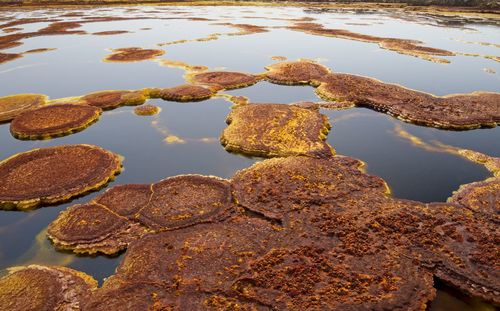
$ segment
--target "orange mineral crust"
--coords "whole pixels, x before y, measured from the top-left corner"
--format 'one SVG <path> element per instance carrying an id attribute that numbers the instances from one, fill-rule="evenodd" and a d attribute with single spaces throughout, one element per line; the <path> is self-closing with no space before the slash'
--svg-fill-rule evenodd
<path id="1" fill-rule="evenodd" d="M 406 122 L 433 127 L 457 130 L 465 130 L 483 127 L 493 127 L 500 123 L 500 93 L 479 92 L 442 96 L 438 96 L 410 89 L 394 84 L 390 84 L 371 78 L 349 74 L 332 72 L 326 67 L 310 61 L 300 60 L 295 62 L 287 62 L 274 64 L 266 67 L 265 78 L 272 83 L 285 84 L 308 84 L 317 88 L 316 93 L 324 99 L 332 103 L 320 106 L 324 108 L 330 107 L 337 109 L 338 105 L 345 107 L 355 106 L 366 107 L 391 115 Z"/>
<path id="2" fill-rule="evenodd" d="M 317 89 L 317 93 L 327 100 L 353 103 L 358 106 L 365 106 L 394 116 L 404 121 L 417 124 L 448 129 L 463 130 L 484 127 L 493 127 L 500 123 L 500 93 L 485 93 L 477 92 L 468 94 L 450 95 L 441 97 L 405 88 L 399 85 L 389 84 L 370 78 L 347 74 L 340 74 L 334 73 L 321 79 L 321 84 Z"/>
<path id="3" fill-rule="evenodd" d="M 112 90 L 111 90 L 109 91 L 103 91 L 89 94 L 81 97 L 81 101 L 86 104 L 92 106 L 100 108 L 104 110 L 108 110 L 117 108 L 124 105 L 140 105 L 144 103 L 147 99 L 143 92 L 139 91 Z"/>
<path id="4" fill-rule="evenodd" d="M 128 48 L 113 49 L 112 54 L 108 55 L 104 60 L 108 62 L 135 62 L 147 60 L 155 58 L 164 54 L 165 53 L 163 50 L 153 49 L 145 49 L 137 47 L 132 47 Z"/>
<path id="5" fill-rule="evenodd" d="M 15 95 L 0 97 L 0 123 L 12 120 L 17 116 L 25 112 L 38 107 L 42 106 L 46 104 L 47 96 L 38 94 L 19 94 Z"/>
<path id="6" fill-rule="evenodd" d="M 144 105 L 137 107 L 134 109 L 134 113 L 137 115 L 142 116 L 152 116 L 158 114 L 161 110 L 161 108 L 157 106 L 153 105 Z"/>
<path id="7" fill-rule="evenodd" d="M 451 56 L 455 55 L 454 53 L 446 50 L 423 46 L 421 42 L 416 40 L 392 38 L 381 37 L 357 33 L 342 29 L 329 29 L 320 24 L 309 22 L 300 22 L 288 27 L 288 29 L 304 32 L 316 35 L 341 38 L 365 42 L 377 43 L 381 48 L 395 51 L 399 53 L 417 57 L 434 62 L 446 63 L 449 62 L 445 59 L 434 57 L 437 56 Z"/>
<path id="8" fill-rule="evenodd" d="M 98 120 L 102 111 L 100 108 L 84 105 L 62 104 L 54 104 L 31 110 L 24 113 L 16 117 L 10 124 L 10 131 L 16 138 L 23 139 L 44 139 L 53 137 L 66 135 L 83 130 Z"/>
<path id="9" fill-rule="evenodd" d="M 79 308 L 83 302 L 88 300 L 93 292 L 97 287 L 97 281 L 87 274 L 71 269 L 63 267 L 53 267 L 34 265 L 23 267 L 19 267 L 11 268 L 9 274 L 0 279 L 0 309 L 5 310 L 23 310 L 27 311 L 46 310 L 74 310 Z"/>
<path id="10" fill-rule="evenodd" d="M 99 188 L 103 186 L 121 171 L 121 160 L 117 155 L 95 146 L 87 145 L 66 145 L 62 146 L 36 149 L 15 155 L 0 162 L 0 208 L 7 209 L 18 209 L 22 210 L 36 207 L 40 205 L 54 204 L 68 200 L 74 197 Z"/>
<path id="11" fill-rule="evenodd" d="M 215 94 L 211 89 L 202 86 L 189 84 L 184 84 L 186 85 L 182 85 L 170 88 L 167 88 L 159 90 L 159 97 L 165 100 L 173 101 L 186 102 L 200 101 L 208 99 Z"/>
<path id="12" fill-rule="evenodd" d="M 245 87 L 250 86 L 258 82 L 258 78 L 253 75 L 238 72 L 218 71 L 208 72 L 194 74 L 189 77 L 192 83 L 198 84 L 202 84 L 214 86 L 217 86 L 224 89 L 233 89 Z"/>
<path id="13" fill-rule="evenodd" d="M 151 185 L 121 185 L 110 189 L 90 203 L 83 205 L 76 205 L 61 214 L 49 227 L 48 236 L 58 248 L 72 250 L 78 253 L 99 253 L 114 254 L 121 250 L 126 248 L 128 244 L 148 232 L 157 232 L 193 226 L 204 223 L 215 223 L 230 217 L 235 210 L 235 206 L 232 197 L 229 182 L 219 178 L 197 175 L 182 175 L 168 178 Z M 97 217 L 103 221 L 95 223 L 91 220 Z M 89 231 L 87 235 L 85 227 Z"/>
<path id="14" fill-rule="evenodd" d="M 318 112 L 289 105 L 277 104 L 250 104 L 234 107 L 227 119 L 228 127 L 222 132 L 221 143 L 228 151 L 257 156 L 270 157 L 297 155 L 306 155 L 318 157 L 327 157 L 333 155 L 333 150 L 325 141 L 330 126 L 326 117 Z"/>
<path id="15" fill-rule="evenodd" d="M 99 252 L 111 254 L 128 248 L 124 258 L 117 270 L 87 303 L 97 310 L 104 304 L 115 305 L 121 301 L 140 305 L 187 306 L 204 309 L 209 306 L 231 306 L 249 303 L 258 310 L 278 309 L 282 310 L 335 309 L 353 310 L 404 307 L 405 310 L 423 310 L 434 297 L 433 277 L 441 279 L 466 293 L 495 303 L 499 302 L 500 277 L 497 272 L 499 247 L 497 242 L 496 223 L 487 200 L 477 199 L 476 192 L 461 191 L 459 203 L 426 203 L 392 198 L 384 180 L 362 172 L 363 162 L 348 157 L 336 156 L 321 159 L 301 156 L 292 156 L 261 161 L 239 172 L 229 181 L 206 176 L 183 175 L 169 178 L 152 185 L 123 185 L 112 188 L 88 204 L 74 206 L 63 212 L 49 227 L 48 234 L 58 248 L 87 253 Z M 123 298 L 113 296 L 123 291 Z"/>

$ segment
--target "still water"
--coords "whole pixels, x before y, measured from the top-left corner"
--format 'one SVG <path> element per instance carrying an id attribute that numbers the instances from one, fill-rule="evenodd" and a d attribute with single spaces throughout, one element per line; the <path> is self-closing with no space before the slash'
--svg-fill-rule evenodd
<path id="1" fill-rule="evenodd" d="M 500 63 L 480 55 L 499 55 L 500 29 L 494 22 L 459 20 L 452 23 L 446 19 L 427 16 L 396 14 L 386 12 L 320 11 L 297 8 L 231 7 L 159 7 L 145 6 L 61 10 L 57 9 L 0 11 L 0 18 L 10 21 L 25 18 L 55 18 L 66 21 L 80 21 L 86 17 L 129 17 L 133 20 L 84 23 L 79 29 L 88 33 L 81 35 L 56 35 L 25 39 L 21 46 L 1 51 L 5 53 L 18 53 L 37 48 L 53 48 L 57 50 L 27 55 L 22 58 L 0 65 L 0 96 L 22 93 L 42 93 L 54 98 L 83 95 L 94 91 L 118 89 L 138 89 L 146 87 L 171 87 L 185 82 L 183 69 L 163 66 L 157 60 L 131 63 L 107 63 L 102 61 L 110 49 L 127 47 L 160 48 L 167 52 L 159 58 L 217 69 L 258 73 L 274 62 L 271 57 L 282 56 L 292 60 L 304 58 L 318 61 L 335 71 L 368 76 L 438 95 L 484 91 L 500 92 Z M 153 99 L 147 103 L 161 106 L 161 114 L 151 117 L 137 117 L 130 106 L 103 113 L 100 121 L 83 131 L 69 136 L 43 141 L 19 141 L 10 135 L 8 123 L 0 125 L 0 160 L 33 148 L 80 143 L 97 145 L 124 156 L 124 170 L 110 186 L 131 183 L 151 183 L 170 176 L 189 173 L 212 175 L 229 178 L 237 171 L 261 159 L 227 153 L 218 141 L 232 104 L 220 96 L 206 101 L 194 103 L 177 103 Z M 429 150 L 413 144 L 398 133 L 405 131 L 420 138 L 425 142 L 437 141 L 456 147 L 472 149 L 493 156 L 500 156 L 500 128 L 455 132 L 422 127 L 401 122 L 389 116 L 364 108 L 340 111 L 322 110 L 329 118 L 332 128 L 327 140 L 338 153 L 364 160 L 368 173 L 380 176 L 387 181 L 396 197 L 428 202 L 445 200 L 462 184 L 485 179 L 489 174 L 483 167 L 450 153 Z M 31 263 L 64 265 L 89 273 L 100 281 L 112 274 L 122 257 L 78 256 L 55 251 L 45 236 L 45 229 L 58 213 L 73 204 L 86 201 L 101 193 L 104 189 L 68 203 L 27 212 L 0 211 L 0 269 Z M 479 54 L 475 57 L 462 55 L 447 57 L 449 64 L 440 64 L 382 49 L 377 44 L 311 35 L 286 29 L 292 20 L 309 17 L 329 28 L 341 28 L 365 34 L 421 40 L 428 46 L 457 52 Z M 247 96 L 250 101 L 260 103 L 290 103 L 302 101 L 320 101 L 312 87 L 283 86 L 261 82 L 251 87 L 224 92 L 232 95 Z M 440 284 L 438 298 L 432 303 L 431 310 L 488 310 L 488 306 L 462 296 Z M 241 35 L 228 35 L 239 30 L 215 23 L 251 24 L 268 27 L 269 32 Z M 49 21 L 20 25 L 18 32 L 36 31 L 47 26 Z M 94 31 L 126 30 L 130 33 L 108 36 L 94 36 Z M 217 40 L 197 41 L 214 33 L 220 34 Z M 186 40 L 186 42 L 158 47 L 159 43 Z M 83 17 L 61 17 L 70 12 L 82 13 Z M 164 139 L 170 136 L 180 138 L 172 143 Z M 189 20 L 194 17 L 208 20 Z"/>

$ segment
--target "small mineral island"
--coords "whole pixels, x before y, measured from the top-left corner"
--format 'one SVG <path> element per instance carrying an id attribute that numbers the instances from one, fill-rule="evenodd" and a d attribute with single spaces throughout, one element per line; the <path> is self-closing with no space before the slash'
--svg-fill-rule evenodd
<path id="1" fill-rule="evenodd" d="M 413 311 L 496 311 L 500 306 L 500 3 L 493 0 L 393 0 L 340 1 L 89 0 L 0 0 L 0 311 L 130 311 L 303 311 L 390 310 Z"/>

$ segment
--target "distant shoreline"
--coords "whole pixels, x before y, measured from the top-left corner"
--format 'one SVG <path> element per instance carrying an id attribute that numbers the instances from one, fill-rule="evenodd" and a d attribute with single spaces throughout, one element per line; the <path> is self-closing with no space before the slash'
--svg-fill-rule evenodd
<path id="1" fill-rule="evenodd" d="M 360 1 L 353 0 L 347 1 L 323 1 L 319 0 L 285 1 L 280 0 L 268 1 L 251 1 L 239 0 L 227 1 L 205 0 L 170 1 L 160 0 L 51 0 L 0 0 L 0 8 L 5 7 L 33 7 L 62 6 L 74 7 L 75 6 L 101 6 L 132 5 L 165 5 L 190 6 L 290 6 L 347 9 L 375 9 L 379 8 L 392 9 L 404 9 L 410 11 L 423 11 L 450 12 L 479 13 L 500 14 L 500 0 L 412 0 L 402 1 L 392 0 L 372 1 L 368 0 Z"/>
<path id="2" fill-rule="evenodd" d="M 441 15 L 465 15 L 500 19 L 500 0 L 410 0 L 403 2 L 397 2 L 392 0 L 380 1 L 326 1 L 316 0 L 294 1 L 283 1 L 279 0 L 271 1 L 247 1 L 243 0 L 223 1 L 212 0 L 180 1 L 150 0 L 65 0 L 0 0 L 0 10 L 6 8 L 30 8 L 53 7 L 73 7 L 114 6 L 147 5 L 186 6 L 259 6 L 270 7 L 275 6 L 312 7 L 320 9 L 375 9 L 401 10 L 411 12 L 435 13 Z M 465 2 L 470 5 L 464 5 Z"/>

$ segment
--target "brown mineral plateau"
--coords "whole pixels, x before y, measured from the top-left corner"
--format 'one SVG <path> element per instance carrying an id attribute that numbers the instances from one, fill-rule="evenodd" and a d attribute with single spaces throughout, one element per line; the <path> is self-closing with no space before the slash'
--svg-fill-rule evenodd
<path id="1" fill-rule="evenodd" d="M 102 195 L 93 200 L 100 205 L 105 207 L 114 213 L 132 220 L 138 212 L 149 203 L 152 192 L 152 185 L 146 184 L 127 184 L 113 187 L 109 189 Z"/>
<path id="2" fill-rule="evenodd" d="M 279 63 L 266 67 L 267 71 L 264 77 L 271 82 L 283 84 L 307 84 L 317 87 L 316 91 L 318 95 L 326 100 L 347 106 L 355 105 L 369 108 L 389 114 L 407 122 L 433 127 L 457 130 L 465 130 L 483 127 L 493 127 L 500 123 L 500 93 L 475 92 L 467 94 L 460 94 L 444 96 L 437 96 L 409 89 L 399 85 L 385 83 L 376 79 L 343 73 L 331 73 L 328 68 L 310 61 L 298 61 Z M 329 108 L 326 104 L 323 108 Z"/>
<path id="3" fill-rule="evenodd" d="M 348 255 L 339 250 L 331 251 L 321 245 L 309 245 L 300 247 L 295 246 L 273 249 L 263 256 L 251 261 L 245 271 L 241 273 L 233 286 L 244 298 L 259 302 L 276 310 L 376 310 L 383 309 L 424 310 L 427 302 L 435 296 L 432 274 L 413 264 L 412 260 L 401 256 L 395 251 L 383 249 L 375 254 L 357 257 Z"/>
<path id="4" fill-rule="evenodd" d="M 39 30 L 38 33 L 40 35 L 49 35 L 70 34 L 84 34 L 85 32 L 81 30 L 74 30 L 72 29 L 78 28 L 82 26 L 80 23 L 76 22 L 55 22 L 53 23 L 52 23 L 48 26 Z"/>
<path id="5" fill-rule="evenodd" d="M 365 195 L 386 197 L 389 193 L 389 188 L 381 178 L 365 174 L 361 170 L 362 162 L 346 157 L 337 156 L 325 159 L 319 159 L 300 157 L 276 158 L 257 163 L 249 168 L 237 172 L 232 178 L 233 192 L 238 203 L 247 209 L 273 219 L 282 219 L 290 212 L 302 209 L 307 206 L 319 205 L 334 201 L 339 198 L 349 195 L 353 196 L 359 192 Z M 275 198 L 269 201 L 264 198 Z"/>
<path id="6" fill-rule="evenodd" d="M 237 217 L 227 222 L 193 227 L 171 232 L 166 232 L 146 236 L 131 245 L 124 259 L 117 269 L 117 273 L 106 281 L 105 287 L 125 282 L 138 282 L 155 283 L 168 287 L 173 285 L 182 286 L 196 282 L 200 288 L 208 291 L 213 290 L 228 290 L 234 281 L 234 277 L 240 273 L 249 261 L 262 255 L 275 243 L 279 236 L 279 232 L 275 230 L 269 223 L 262 219 Z M 164 249 L 160 253 L 158 249 Z"/>
<path id="7" fill-rule="evenodd" d="M 493 177 L 486 180 L 463 185 L 453 195 L 447 202 L 456 203 L 472 211 L 476 214 L 482 215 L 493 219 L 497 224 L 500 223 L 500 177 Z"/>
<path id="8" fill-rule="evenodd" d="M 248 308 L 290 310 L 328 309 L 357 310 L 401 307 L 406 310 L 423 310 L 434 297 L 433 276 L 445 281 L 466 293 L 495 303 L 499 302 L 500 277 L 497 270 L 499 248 L 495 218 L 486 194 L 499 192 L 494 186 L 475 183 L 467 185 L 454 195 L 454 203 L 424 203 L 391 198 L 385 181 L 362 171 L 363 162 L 348 157 L 334 156 L 323 158 L 293 156 L 265 160 L 239 172 L 229 182 L 211 177 L 186 175 L 168 178 L 154 185 L 123 185 L 112 188 L 90 203 L 71 207 L 49 226 L 48 234 L 58 247 L 75 251 L 113 253 L 128 247 L 125 257 L 115 272 L 87 303 L 91 310 L 127 303 L 131 305 L 172 307 L 187 306 L 191 309 L 251 304 Z"/>
<path id="9" fill-rule="evenodd" d="M 53 204 L 65 201 L 101 187 L 114 178 L 115 175 L 121 171 L 121 160 L 117 155 L 95 146 L 87 145 L 67 145 L 62 146 L 36 149 L 15 155 L 0 162 L 0 209 L 16 209 L 23 210 L 43 205 Z"/>
<path id="10" fill-rule="evenodd" d="M 103 31 L 91 33 L 94 35 L 104 36 L 111 35 L 117 35 L 121 34 L 130 33 L 129 31 L 123 30 L 114 30 L 110 31 Z"/>
<path id="11" fill-rule="evenodd" d="M 124 105 L 140 105 L 144 103 L 147 99 L 143 92 L 139 91 L 112 90 L 110 91 L 103 91 L 90 94 L 81 97 L 81 101 L 86 104 L 92 106 L 100 108 L 104 110 L 108 110 L 117 108 Z"/>
<path id="12" fill-rule="evenodd" d="M 165 289 L 157 285 L 144 283 L 140 284 L 135 283 L 131 284 L 126 283 L 120 286 L 109 288 L 101 288 L 94 292 L 91 298 L 86 302 L 84 304 L 83 310 L 90 311 L 98 311 L 121 310 L 126 306 L 126 310 L 135 310 L 139 311 L 146 310 L 184 310 L 182 309 L 173 309 L 176 298 L 172 295 L 168 295 Z"/>
<path id="13" fill-rule="evenodd" d="M 258 82 L 258 78 L 254 75 L 236 72 L 217 71 L 215 72 L 207 72 L 194 74 L 189 77 L 192 83 L 198 84 L 202 84 L 206 85 L 217 86 L 224 89 L 233 89 L 245 87 L 250 86 Z"/>
<path id="14" fill-rule="evenodd" d="M 38 48 L 36 49 L 32 49 L 25 52 L 23 53 L 25 54 L 38 53 L 42 53 L 57 50 L 54 48 Z"/>
<path id="15" fill-rule="evenodd" d="M 106 57 L 103 61 L 110 62 L 135 62 L 153 59 L 166 53 L 162 50 L 154 49 L 144 49 L 137 47 L 131 47 L 128 48 L 113 49 L 111 54 Z"/>
<path id="16" fill-rule="evenodd" d="M 13 27 L 11 28 L 4 28 L 1 30 L 5 33 L 9 33 L 22 31 L 24 29 L 22 28 Z"/>
<path id="17" fill-rule="evenodd" d="M 416 40 L 393 38 L 388 38 L 362 34 L 343 29 L 331 29 L 325 28 L 320 24 L 308 22 L 300 22 L 288 27 L 288 29 L 304 32 L 315 35 L 341 38 L 351 40 L 366 42 L 377 43 L 381 48 L 398 52 L 399 53 L 418 57 L 430 61 L 442 63 L 448 63 L 448 60 L 434 57 L 435 56 L 454 56 L 454 53 L 446 50 L 424 46 L 422 42 Z"/>
<path id="18" fill-rule="evenodd" d="M 458 205 L 439 203 L 424 204 L 419 202 L 394 199 L 390 197 L 383 180 L 360 172 L 360 161 L 338 156 L 331 159 L 321 159 L 294 157 L 266 160 L 236 174 L 232 180 L 235 198 L 245 208 L 265 216 L 280 219 L 284 227 L 288 229 L 289 245 L 296 245 L 308 240 L 319 243 L 338 258 L 348 258 L 347 263 L 366 260 L 365 265 L 377 262 L 372 256 L 387 249 L 399 253 L 398 257 L 414 258 L 437 277 L 471 295 L 495 302 L 499 301 L 500 276 L 497 272 L 499 247 L 494 211 L 488 198 L 488 192 L 493 195 L 498 192 L 493 184 L 469 184 L 455 195 L 455 200 L 465 197 L 470 200 L 458 202 L 471 210 Z M 468 191 L 476 186 L 480 191 Z M 305 242 L 307 246 L 313 243 Z"/>
<path id="19" fill-rule="evenodd" d="M 233 297 L 228 296 L 222 293 L 213 293 L 198 289 L 195 285 L 183 287 L 182 290 L 175 290 L 171 288 L 165 288 L 157 284 L 143 283 L 130 283 L 126 282 L 115 286 L 106 286 L 97 290 L 82 310 L 95 311 L 120 310 L 125 305 L 128 310 L 205 310 L 209 311 L 226 310 L 257 311 L 271 311 L 269 307 L 254 302 L 246 301 L 241 301 Z"/>
<path id="20" fill-rule="evenodd" d="M 468 94 L 451 95 L 440 97 L 406 88 L 398 85 L 389 84 L 370 78 L 347 74 L 340 74 L 334 73 L 322 79 L 321 84 L 317 89 L 317 93 L 322 97 L 328 100 L 342 102 L 349 102 L 359 106 L 365 106 L 394 116 L 404 121 L 416 124 L 440 128 L 459 130 L 473 129 L 483 127 L 493 127 L 500 123 L 500 93 L 475 92 Z"/>
<path id="21" fill-rule="evenodd" d="M 216 222 L 221 219 L 227 218 L 234 209 L 229 182 L 225 180 L 212 177 L 208 177 L 196 175 L 186 175 L 168 178 L 153 185 L 152 190 L 153 193 L 148 204 L 138 212 L 138 217 L 139 221 L 148 227 L 155 230 L 169 230 L 183 227 L 192 226 L 199 223 L 208 222 Z"/>
<path id="22" fill-rule="evenodd" d="M 1 40 L 1 36 L 0 38 L 0 50 L 4 49 L 8 49 L 16 47 L 22 45 L 22 42 L 14 41 L 7 41 L 2 43 Z"/>
<path id="23" fill-rule="evenodd" d="M 15 95 L 0 97 L 0 123 L 12 120 L 17 116 L 29 110 L 42 106 L 46 104 L 47 97 L 45 95 L 35 94 L 18 94 L 20 95 Z"/>
<path id="24" fill-rule="evenodd" d="M 64 35 L 81 34 L 85 34 L 85 31 L 74 29 L 81 27 L 81 24 L 77 22 L 53 22 L 48 26 L 39 30 L 34 32 L 16 33 L 12 33 L 4 36 L 0 36 L 0 49 L 3 49 L 17 46 L 22 44 L 21 40 L 34 37 L 54 35 Z M 19 24 L 26 24 L 38 22 L 46 22 L 51 21 L 44 19 L 27 19 L 23 20 L 18 20 Z M 13 23 L 3 25 L 17 25 L 14 21 Z"/>
<path id="25" fill-rule="evenodd" d="M 161 110 L 161 108 L 157 106 L 153 105 L 144 105 L 137 107 L 134 109 L 134 113 L 137 115 L 142 116 L 152 116 L 158 114 Z"/>
<path id="26" fill-rule="evenodd" d="M 159 97 L 165 100 L 171 101 L 186 102 L 200 101 L 208 99 L 214 95 L 214 91 L 206 87 L 198 85 L 184 84 L 186 85 L 182 85 L 170 88 L 161 89 L 159 92 Z"/>
<path id="27" fill-rule="evenodd" d="M 123 185 L 111 188 L 101 196 L 86 204 L 73 206 L 61 213 L 57 219 L 49 226 L 48 235 L 57 248 L 73 251 L 77 253 L 94 253 L 99 252 L 111 255 L 125 249 L 130 242 L 139 238 L 147 232 L 156 232 L 193 226 L 198 224 L 219 222 L 231 216 L 235 207 L 232 199 L 229 182 L 219 178 L 196 175 L 182 175 L 168 178 L 152 185 Z M 96 223 L 93 219 L 100 219 Z"/>
<path id="28" fill-rule="evenodd" d="M 32 265 L 24 267 L 19 267 L 11 268 L 9 274 L 0 279 L 0 309 L 5 310 L 22 310 L 26 311 L 47 310 L 73 310 L 89 299 L 92 293 L 97 287 L 97 281 L 90 276 L 82 272 L 63 267 L 51 267 L 45 266 Z"/>
<path id="29" fill-rule="evenodd" d="M 307 155 L 317 157 L 330 157 L 333 153 L 333 149 L 325 142 L 326 136 L 330 128 L 327 117 L 318 112 L 289 105 L 275 104 L 249 104 L 234 107 L 226 120 L 228 127 L 222 132 L 221 142 L 227 151 L 256 156 L 271 157 L 297 155 Z"/>
<path id="30" fill-rule="evenodd" d="M 58 249 L 65 250 L 70 250 L 76 253 L 80 253 L 93 254 L 99 252 L 106 254 L 113 255 L 127 248 L 128 244 L 135 239 L 145 234 L 145 230 L 135 223 L 129 222 L 127 218 L 118 215 L 103 205 L 96 203 L 91 203 L 82 205 L 75 205 L 62 212 L 55 221 L 50 224 L 47 231 L 47 235 L 51 239 Z"/>
<path id="31" fill-rule="evenodd" d="M 0 64 L 2 64 L 22 57 L 22 54 L 14 53 L 0 53 Z M 12 46 L 8 46 L 5 48 L 9 48 Z"/>
<path id="32" fill-rule="evenodd" d="M 45 139 L 53 137 L 62 136 L 83 130 L 98 120 L 102 111 L 100 108 L 84 105 L 58 104 L 54 104 L 27 111 L 13 119 L 10 125 L 10 130 L 14 137 L 21 139 Z"/>
<path id="33" fill-rule="evenodd" d="M 232 34 L 235 35 L 245 35 L 259 33 L 268 32 L 267 28 L 263 26 L 254 25 L 250 24 L 243 24 L 223 23 L 214 23 L 214 25 L 218 25 L 227 26 L 238 29 L 241 31 L 237 33 Z"/>
<path id="34" fill-rule="evenodd" d="M 330 70 L 324 66 L 314 62 L 305 60 L 293 62 L 284 62 L 271 65 L 266 67 L 267 72 L 266 77 L 267 80 L 273 83 L 289 85 L 296 85 L 311 84 L 312 81 L 320 79 L 330 74 Z"/>

